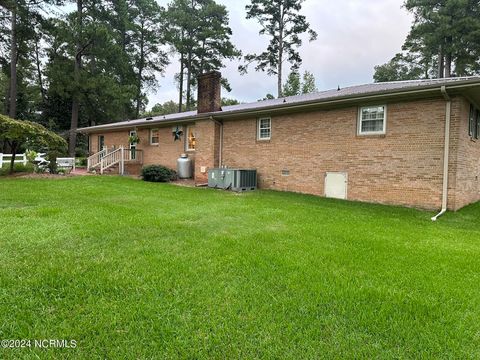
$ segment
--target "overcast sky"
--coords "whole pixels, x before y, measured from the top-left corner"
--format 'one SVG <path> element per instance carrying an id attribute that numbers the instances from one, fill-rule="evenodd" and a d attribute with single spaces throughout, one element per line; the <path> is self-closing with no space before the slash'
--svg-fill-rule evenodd
<path id="1" fill-rule="evenodd" d="M 301 71 L 308 70 L 314 73 L 317 83 L 317 87 L 321 90 L 372 82 L 373 66 L 386 62 L 399 52 L 411 25 L 412 17 L 402 6 L 404 0 L 306 0 L 303 5 L 302 13 L 306 15 L 312 27 L 319 35 L 317 40 L 310 43 L 306 40 L 300 51 L 303 61 Z M 256 73 L 252 67 L 248 74 L 241 76 L 237 70 L 239 62 L 226 62 L 226 68 L 221 70 L 224 77 L 228 78 L 232 87 L 232 93 L 222 92 L 224 97 L 234 98 L 244 102 L 253 102 L 269 93 L 276 95 L 276 78 L 268 76 L 264 73 Z M 263 51 L 268 43 L 268 37 L 258 35 L 259 27 L 255 20 L 245 20 L 245 6 L 250 0 L 216 0 L 226 6 L 230 14 L 230 25 L 233 31 L 233 43 L 245 53 Z M 149 94 L 149 109 L 156 103 L 171 100 L 177 100 L 176 86 L 173 79 L 179 67 L 178 60 L 172 58 L 171 65 L 167 68 L 163 77 L 159 77 L 159 87 L 156 92 Z M 169 0 L 157 0 L 164 7 Z"/>

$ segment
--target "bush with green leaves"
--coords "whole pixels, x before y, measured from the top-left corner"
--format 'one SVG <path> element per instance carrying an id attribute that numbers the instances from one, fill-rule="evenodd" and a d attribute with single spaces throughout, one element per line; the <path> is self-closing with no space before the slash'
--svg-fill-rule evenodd
<path id="1" fill-rule="evenodd" d="M 57 156 L 58 157 L 60 156 L 60 153 L 57 151 L 53 150 L 48 152 L 47 156 L 48 162 L 49 160 L 48 169 L 50 174 L 57 174 L 58 172 Z"/>
<path id="2" fill-rule="evenodd" d="M 57 151 L 62 152 L 66 150 L 67 144 L 65 140 L 58 135 L 50 131 L 40 124 L 28 121 L 16 120 L 0 114 L 0 139 L 8 145 L 12 154 L 12 159 L 10 165 L 10 173 L 14 173 L 14 158 L 21 148 L 34 149 L 38 151 L 42 150 Z"/>
<path id="3" fill-rule="evenodd" d="M 32 150 L 26 150 L 25 154 L 28 162 L 33 164 L 38 154 L 36 151 Z"/>
<path id="4" fill-rule="evenodd" d="M 34 164 L 28 163 L 25 165 L 22 163 L 15 163 L 14 165 L 13 172 L 11 172 L 10 167 L 10 166 L 5 165 L 1 168 L 0 169 L 0 176 L 3 176 L 8 175 L 14 173 L 30 173 L 35 172 Z"/>
<path id="5" fill-rule="evenodd" d="M 176 171 L 160 165 L 151 165 L 143 167 L 141 175 L 144 181 L 153 182 L 169 182 L 177 179 L 177 175 Z"/>
<path id="6" fill-rule="evenodd" d="M 76 166 L 82 167 L 86 167 L 88 162 L 88 159 L 85 157 L 79 157 L 81 158 L 76 158 Z"/>

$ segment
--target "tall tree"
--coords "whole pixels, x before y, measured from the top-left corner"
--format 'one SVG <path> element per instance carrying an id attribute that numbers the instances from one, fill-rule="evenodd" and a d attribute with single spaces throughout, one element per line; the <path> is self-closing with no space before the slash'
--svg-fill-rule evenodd
<path id="1" fill-rule="evenodd" d="M 405 0 L 405 8 L 414 15 L 414 22 L 403 47 L 403 53 L 396 55 L 389 63 L 376 67 L 375 80 L 379 82 L 383 79 L 394 80 L 401 80 L 405 78 L 419 78 L 463 76 L 479 74 L 480 44 L 478 40 L 480 33 L 480 3 L 476 0 Z"/>
<path id="2" fill-rule="evenodd" d="M 291 71 L 298 70 L 302 62 L 298 49 L 302 44 L 301 34 L 307 33 L 310 41 L 314 41 L 317 37 L 317 33 L 310 28 L 305 16 L 300 14 L 300 11 L 304 0 L 251 0 L 251 4 L 246 6 L 247 14 L 247 19 L 255 18 L 263 28 L 260 31 L 260 35 L 266 35 L 270 37 L 270 42 L 266 50 L 259 54 L 249 54 L 245 56 L 245 60 L 246 64 L 239 66 L 240 73 L 246 73 L 250 64 L 254 62 L 258 64 L 255 66 L 256 71 L 267 71 L 268 75 L 277 75 L 277 87 L 278 97 L 282 97 L 283 73 L 283 66 L 284 62 L 289 62 Z"/>
<path id="3" fill-rule="evenodd" d="M 90 44 L 91 46 L 91 41 L 84 43 L 82 37 L 83 33 L 84 21 L 83 17 L 84 7 L 83 0 L 76 0 L 76 5 L 77 9 L 76 16 L 76 21 L 75 23 L 76 27 L 75 42 L 76 42 L 74 58 L 74 80 L 75 90 L 73 94 L 72 101 L 71 117 L 68 148 L 68 152 L 70 156 L 74 157 L 75 155 L 77 132 L 80 106 L 79 91 L 80 73 L 82 65 L 82 58 L 85 51 Z"/>
<path id="4" fill-rule="evenodd" d="M 157 83 L 156 78 L 156 74 L 162 74 L 169 61 L 166 53 L 161 49 L 164 39 L 162 35 L 165 27 L 165 19 L 164 10 L 159 6 L 155 0 L 135 0 L 133 13 L 135 13 L 133 21 L 132 36 L 130 50 L 134 63 L 134 67 L 136 75 L 136 117 L 138 118 L 144 104 L 145 100 L 144 88 L 152 89 Z"/>
<path id="5" fill-rule="evenodd" d="M 130 64 L 133 68 L 133 60 L 125 67 L 122 44 L 117 33 L 114 28 L 108 3 L 89 0 L 78 0 L 80 5 L 75 11 L 60 19 L 52 19 L 53 25 L 49 41 L 48 62 L 45 72 L 48 78 L 47 105 L 45 116 L 51 116 L 56 118 L 56 123 L 69 130 L 69 152 L 74 154 L 76 143 L 76 130 L 79 125 L 90 125 L 97 123 L 116 121 L 123 119 L 127 108 L 131 108 L 136 97 L 136 84 Z M 63 110 L 69 102 L 70 119 L 66 119 Z M 126 74 L 130 74 L 128 78 L 122 76 Z M 132 117 L 135 111 L 131 111 Z"/>
<path id="6" fill-rule="evenodd" d="M 9 117 L 15 119 L 17 116 L 17 85 L 18 81 L 17 76 L 17 62 L 18 58 L 17 49 L 17 3 L 13 2 L 10 6 L 11 16 L 11 25 L 10 32 L 11 36 L 10 43 L 10 90 L 9 97 L 10 95 L 9 110 Z"/>
<path id="7" fill-rule="evenodd" d="M 201 73 L 213 70 L 218 70 L 224 67 L 224 60 L 238 58 L 241 54 L 231 41 L 232 30 L 229 26 L 229 17 L 226 7 L 218 4 L 212 0 L 175 0 L 168 6 L 167 17 L 169 25 L 167 34 L 170 43 L 175 52 L 179 54 L 180 72 L 176 75 L 179 85 L 179 110 L 183 109 L 183 99 L 185 91 L 186 109 L 189 110 L 194 106 L 193 89 L 196 85 L 196 79 Z M 222 78 L 222 83 L 226 89 L 230 90 L 228 82 Z"/>
<path id="8" fill-rule="evenodd" d="M 296 71 L 292 71 L 289 75 L 285 84 L 282 92 L 283 96 L 290 96 L 299 95 L 301 91 L 301 81 L 300 74 Z"/>
<path id="9" fill-rule="evenodd" d="M 391 60 L 387 63 L 379 66 L 375 66 L 374 81 L 379 82 L 400 81 L 405 80 L 420 79 L 425 73 L 428 78 L 428 69 L 422 68 L 421 64 L 416 63 L 412 56 L 406 55 L 399 53 Z"/>
<path id="10" fill-rule="evenodd" d="M 303 94 L 307 94 L 312 93 L 318 91 L 316 84 L 315 76 L 311 72 L 307 71 L 305 71 L 303 76 L 302 91 Z"/>
<path id="11" fill-rule="evenodd" d="M 300 75 L 297 71 L 292 71 L 289 75 L 283 89 L 283 96 L 292 96 L 311 93 L 317 91 L 314 75 L 310 71 L 305 71 L 303 77 L 303 82 Z"/>

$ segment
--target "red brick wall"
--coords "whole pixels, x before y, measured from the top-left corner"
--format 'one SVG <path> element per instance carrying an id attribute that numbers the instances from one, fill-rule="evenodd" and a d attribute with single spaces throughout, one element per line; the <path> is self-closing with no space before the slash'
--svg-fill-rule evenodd
<path id="1" fill-rule="evenodd" d="M 188 154 L 194 161 L 196 183 L 207 183 L 207 173 L 200 171 L 220 166 L 220 156 L 223 164 L 230 167 L 257 168 L 259 177 L 259 186 L 263 188 L 306 193 L 324 196 L 324 181 L 327 172 L 348 172 L 348 199 L 433 209 L 440 209 L 442 196 L 445 113 L 446 103 L 443 98 L 387 104 L 387 116 L 386 135 L 376 136 L 357 136 L 358 107 L 354 106 L 341 109 L 276 116 L 272 117 L 272 136 L 270 141 L 257 141 L 257 118 L 224 121 L 223 132 L 223 149 L 220 155 L 220 125 L 212 120 L 196 121 L 197 150 Z M 480 199 L 480 142 L 471 140 L 468 135 L 468 121 L 469 103 L 462 98 L 454 98 L 452 102 L 451 145 L 449 164 L 449 208 L 455 210 Z M 141 140 L 138 149 L 144 150 L 144 164 L 161 164 L 175 169 L 177 157 L 185 151 L 184 136 L 181 142 L 173 142 L 172 126 L 159 127 L 160 144 L 156 146 L 149 145 L 149 134 L 147 129 L 137 131 Z M 128 130 L 104 133 L 106 146 L 128 144 Z M 92 134 L 90 148 L 96 151 L 98 134 Z M 282 176 L 282 170 L 288 170 L 289 176 Z"/>
<path id="2" fill-rule="evenodd" d="M 256 141 L 256 118 L 224 122 L 223 166 L 235 167 L 258 168 L 259 185 L 264 188 L 324 195 L 325 172 L 348 172 L 348 199 L 354 200 L 403 205 L 434 209 L 441 208 L 445 109 L 445 101 L 441 99 L 387 104 L 387 132 L 385 136 L 357 136 L 358 107 L 352 107 L 341 109 L 272 117 L 272 137 L 270 141 Z M 282 176 L 282 170 L 289 170 L 290 176 Z"/>
<path id="3" fill-rule="evenodd" d="M 149 129 L 138 129 L 137 133 L 140 139 L 140 143 L 136 146 L 138 150 L 143 150 L 143 165 L 157 164 L 166 166 L 173 169 L 177 169 L 177 160 L 182 153 L 185 153 L 185 127 L 181 141 L 174 141 L 172 133 L 172 126 L 154 127 L 159 129 L 159 145 L 150 145 L 150 134 Z M 128 148 L 128 144 L 129 130 L 121 130 L 119 131 L 91 134 L 90 139 L 90 145 L 91 153 L 97 152 L 98 146 L 98 135 L 105 135 L 105 145 L 109 147 L 122 145 Z M 187 152 L 192 161 L 195 162 L 195 152 Z M 139 174 L 139 167 L 131 167 L 132 171 Z"/>
<path id="4" fill-rule="evenodd" d="M 211 120 L 205 120 L 201 121 L 197 121 L 195 125 L 196 131 L 196 137 L 197 143 L 195 167 L 195 181 L 198 183 L 204 183 L 208 182 L 208 169 L 215 168 L 219 166 L 218 158 L 219 160 L 220 136 L 220 128 L 219 124 Z"/>
<path id="5" fill-rule="evenodd" d="M 208 73 L 203 74 L 198 77 L 198 94 L 197 98 L 198 102 L 198 113 L 206 113 L 213 112 L 221 110 L 221 73 L 217 71 L 213 71 Z"/>
<path id="6" fill-rule="evenodd" d="M 455 166 L 456 174 L 454 182 L 454 209 L 457 210 L 469 204 L 480 200 L 480 140 L 476 139 L 472 139 L 469 135 L 469 121 L 470 103 L 464 99 L 459 99 L 454 103 L 455 123 L 455 134 L 457 142 L 457 150 L 454 154 L 455 158 Z"/>

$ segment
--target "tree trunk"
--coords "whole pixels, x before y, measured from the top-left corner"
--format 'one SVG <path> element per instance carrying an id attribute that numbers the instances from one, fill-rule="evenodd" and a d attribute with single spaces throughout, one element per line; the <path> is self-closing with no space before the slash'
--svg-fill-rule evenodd
<path id="1" fill-rule="evenodd" d="M 283 50 L 279 50 L 279 56 L 278 73 L 277 86 L 278 98 L 282 97 L 283 95 L 282 87 L 283 79 L 283 68 L 282 64 L 283 58 Z"/>
<path id="2" fill-rule="evenodd" d="M 17 12 L 16 5 L 14 4 L 11 11 L 11 41 L 10 62 L 11 60 L 10 69 L 10 90 L 9 113 L 9 117 L 15 119 L 17 116 L 17 56 L 18 58 L 17 49 Z"/>
<path id="3" fill-rule="evenodd" d="M 10 90 L 10 86 L 5 86 L 4 92 L 5 100 L 3 110 L 3 114 L 8 115 L 9 113 L 9 102 Z"/>
<path id="4" fill-rule="evenodd" d="M 77 135 L 76 131 L 78 127 L 79 111 L 80 106 L 79 101 L 78 87 L 79 87 L 81 65 L 82 59 L 82 50 L 81 39 L 83 18 L 83 0 L 77 0 L 77 22 L 78 30 L 77 39 L 75 60 L 74 69 L 74 76 L 76 88 L 73 93 L 71 121 L 69 137 L 69 146 L 68 148 L 69 156 L 73 157 L 75 156 L 76 142 Z"/>
<path id="5" fill-rule="evenodd" d="M 284 47 L 283 49 L 284 31 L 284 23 L 283 19 L 284 15 L 283 10 L 283 6 L 284 5 L 280 4 L 280 12 L 281 16 L 279 22 L 279 38 L 278 69 L 277 88 L 278 98 L 282 97 L 283 96 L 283 92 L 282 88 L 283 84 L 283 55 Z"/>
<path id="6" fill-rule="evenodd" d="M 444 54 L 444 50 L 443 45 L 441 45 L 439 50 L 438 61 L 438 78 L 444 78 L 445 74 L 445 69 Z"/>
<path id="7" fill-rule="evenodd" d="M 35 36 L 35 55 L 36 67 L 38 79 L 38 83 L 40 90 L 42 99 L 42 103 L 45 104 L 46 102 L 46 97 L 45 90 L 43 84 L 43 79 L 41 69 L 41 63 L 39 53 L 39 40 L 37 36 Z"/>
<path id="8" fill-rule="evenodd" d="M 451 72 L 452 66 L 452 55 L 451 53 L 447 53 L 445 56 L 445 77 L 448 78 L 452 77 L 452 70 Z"/>
<path id="9" fill-rule="evenodd" d="M 446 41 L 446 45 L 445 64 L 445 77 L 449 78 L 452 77 L 452 53 L 451 51 L 452 39 L 451 37 L 447 37 Z"/>
<path id="10" fill-rule="evenodd" d="M 189 111 L 191 110 L 191 75 L 192 55 L 192 51 L 190 48 L 188 53 L 187 68 L 187 77 L 186 92 L 187 90 L 186 99 L 186 110 Z"/>
<path id="11" fill-rule="evenodd" d="M 184 56 L 183 52 L 181 52 L 180 57 L 180 68 L 179 87 L 179 103 L 178 112 L 181 113 L 183 109 L 183 92 L 184 72 Z"/>
<path id="12" fill-rule="evenodd" d="M 136 110 L 136 118 L 138 119 L 140 115 L 141 101 L 142 79 L 144 64 L 144 32 L 143 23 L 142 25 L 140 42 L 139 47 L 140 45 L 140 57 L 138 67 L 137 88 Z"/>
<path id="13" fill-rule="evenodd" d="M 16 141 L 12 141 L 10 145 L 12 157 L 11 156 L 10 168 L 9 173 L 12 174 L 14 173 L 14 167 L 17 150 L 18 145 Z"/>

